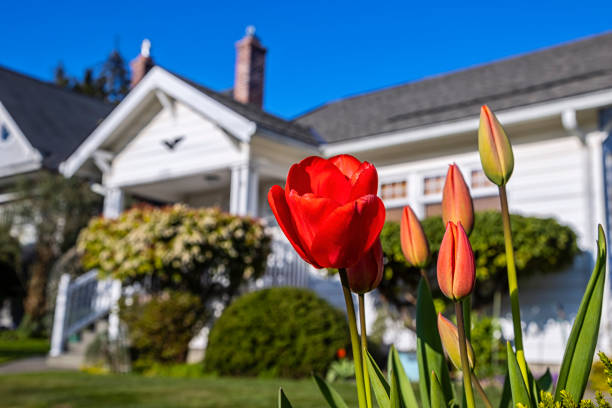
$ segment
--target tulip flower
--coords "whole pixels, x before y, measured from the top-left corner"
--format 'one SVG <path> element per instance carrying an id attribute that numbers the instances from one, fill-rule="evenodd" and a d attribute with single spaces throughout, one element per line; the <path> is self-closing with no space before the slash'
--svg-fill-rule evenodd
<path id="1" fill-rule="evenodd" d="M 437 322 L 438 330 L 442 344 L 446 354 L 456 368 L 460 370 L 462 367 L 461 362 L 458 329 L 456 325 L 439 313 Z M 474 352 L 471 345 L 468 340 L 467 345 L 467 352 L 470 370 L 473 370 L 474 366 Z"/>
<path id="2" fill-rule="evenodd" d="M 443 190 L 442 203 L 442 213 L 443 221 L 445 225 L 449 222 L 457 223 L 461 222 L 468 236 L 472 230 L 474 222 L 474 212 L 472 199 L 467 185 L 459 168 L 455 163 L 449 166 Z"/>
<path id="3" fill-rule="evenodd" d="M 378 287 L 382 279 L 383 273 L 383 253 L 380 239 L 378 239 L 366 254 L 361 259 L 358 263 L 351 267 L 347 268 L 348 280 L 349 286 L 352 291 L 356 293 L 361 294 L 368 292 Z"/>
<path id="4" fill-rule="evenodd" d="M 422 226 L 420 222 L 410 207 L 406 206 L 403 210 L 400 228 L 401 247 L 404 255 L 409 264 L 413 266 L 422 268 L 426 266 L 429 260 L 430 254 L 429 245 Z"/>
<path id="5" fill-rule="evenodd" d="M 350 155 L 340 155 L 329 159 L 313 156 L 305 159 L 290 168 L 284 189 L 277 185 L 271 188 L 268 195 L 268 202 L 281 228 L 299 255 L 307 262 L 317 268 L 345 268 L 355 265 L 373 245 L 382 230 L 385 218 L 385 209 L 381 199 L 377 197 L 378 177 L 375 167 L 367 162 L 362 162 Z"/>
<path id="6" fill-rule="evenodd" d="M 499 186 L 505 185 L 508 181 L 513 171 L 514 161 L 512 149 L 508 138 L 503 128 L 493 112 L 485 104 L 481 109 L 478 136 L 478 142 L 481 161 L 483 169 L 488 178 L 495 184 Z"/>
<path id="7" fill-rule="evenodd" d="M 472 292 L 475 281 L 475 270 L 474 255 L 470 243 L 461 223 L 456 224 L 452 222 L 448 222 L 444 236 L 440 246 L 437 265 L 437 275 L 439 286 L 444 295 L 455 301 L 459 300 L 467 296 Z"/>

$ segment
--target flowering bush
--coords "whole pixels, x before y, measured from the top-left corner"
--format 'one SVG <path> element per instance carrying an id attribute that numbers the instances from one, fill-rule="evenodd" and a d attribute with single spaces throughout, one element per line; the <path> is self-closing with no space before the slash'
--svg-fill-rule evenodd
<path id="1" fill-rule="evenodd" d="M 228 302 L 244 281 L 260 277 L 265 271 L 270 239 L 261 223 L 251 218 L 234 216 L 214 208 L 191 209 L 182 204 L 161 208 L 145 206 L 133 208 L 121 214 L 118 219 L 93 218 L 78 238 L 78 249 L 85 269 L 98 268 L 101 276 L 118 279 L 125 283 L 140 282 L 153 291 L 165 289 L 187 290 L 209 301 L 215 296 Z"/>

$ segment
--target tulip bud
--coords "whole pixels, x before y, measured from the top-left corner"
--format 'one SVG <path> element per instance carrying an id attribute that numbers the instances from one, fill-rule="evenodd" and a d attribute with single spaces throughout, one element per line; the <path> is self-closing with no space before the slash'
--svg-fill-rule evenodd
<path id="1" fill-rule="evenodd" d="M 448 222 L 444 236 L 440 246 L 437 265 L 437 277 L 439 286 L 444 295 L 453 300 L 457 301 L 467 296 L 472 292 L 475 281 L 475 270 L 474 255 L 470 243 L 461 223 L 455 224 L 452 222 Z"/>
<path id="2" fill-rule="evenodd" d="M 457 223 L 461 222 L 467 234 L 471 233 L 474 222 L 474 212 L 472 199 L 467 185 L 459 168 L 455 163 L 449 166 L 443 190 L 442 203 L 442 213 L 443 221 L 445 225 L 449 222 Z"/>
<path id="3" fill-rule="evenodd" d="M 425 267 L 429 261 L 430 253 L 428 242 L 420 222 L 410 207 L 411 206 L 407 206 L 403 209 L 400 229 L 401 247 L 404 255 L 409 264 L 416 267 Z"/>
<path id="4" fill-rule="evenodd" d="M 446 354 L 456 368 L 461 369 L 462 367 L 460 353 L 458 333 L 458 327 L 440 313 L 438 315 L 438 330 L 442 344 Z M 474 366 L 474 352 L 469 341 L 466 340 L 467 346 L 468 361 L 470 369 L 473 370 Z"/>
<path id="5" fill-rule="evenodd" d="M 513 171 L 514 163 L 512 148 L 509 140 L 503 128 L 493 112 L 485 104 L 481 109 L 479 130 L 478 133 L 478 142 L 481 161 L 483 169 L 488 178 L 495 184 L 499 186 L 505 185 L 508 181 Z"/>
<path id="6" fill-rule="evenodd" d="M 356 293 L 361 294 L 368 292 L 374 289 L 379 285 L 383 275 L 383 253 L 380 238 L 378 238 L 357 264 L 351 267 L 347 268 L 348 283 L 351 290 Z"/>

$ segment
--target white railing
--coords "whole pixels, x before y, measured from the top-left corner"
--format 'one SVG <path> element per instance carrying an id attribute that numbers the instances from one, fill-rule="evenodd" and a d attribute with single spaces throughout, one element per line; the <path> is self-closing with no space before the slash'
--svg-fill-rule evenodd
<path id="1" fill-rule="evenodd" d="M 98 280 L 97 275 L 97 270 L 92 270 L 71 281 L 70 275 L 64 273 L 60 279 L 56 301 L 52 333 L 50 355 L 58 356 L 63 352 L 65 343 L 69 337 L 105 316 L 109 314 L 109 337 L 118 329 L 118 318 L 116 314 L 117 302 L 121 294 L 121 283 L 110 279 Z"/>
<path id="2" fill-rule="evenodd" d="M 271 251 L 267 261 L 267 269 L 262 279 L 258 282 L 257 287 L 291 286 L 298 287 L 308 287 L 309 283 L 309 275 L 310 265 L 303 261 L 289 242 L 279 227 L 268 227 L 267 232 L 272 236 Z"/>

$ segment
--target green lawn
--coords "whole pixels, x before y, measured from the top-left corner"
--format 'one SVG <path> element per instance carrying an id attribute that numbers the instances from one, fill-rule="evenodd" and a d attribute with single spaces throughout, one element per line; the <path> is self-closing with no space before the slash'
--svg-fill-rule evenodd
<path id="1" fill-rule="evenodd" d="M 305 380 L 233 378 L 206 378 L 196 379 L 161 377 L 152 378 L 135 375 L 93 375 L 77 372 L 50 372 L 4 376 L 0 376 L 0 405 L 5 408 L 40 408 L 44 407 L 63 408 L 96 408 L 101 407 L 124 408 L 130 407 L 147 408 L 159 407 L 238 408 L 242 407 L 257 408 L 275 408 L 278 388 L 282 385 L 295 408 L 326 407 L 325 403 L 314 384 L 311 380 Z M 334 383 L 335 387 L 351 407 L 357 406 L 353 384 L 347 383 Z"/>
<path id="2" fill-rule="evenodd" d="M 28 339 L 28 338 L 16 340 L 5 335 L 0 338 L 0 364 L 13 360 L 27 357 L 35 355 L 43 355 L 47 353 L 49 349 L 49 341 L 46 339 Z"/>

